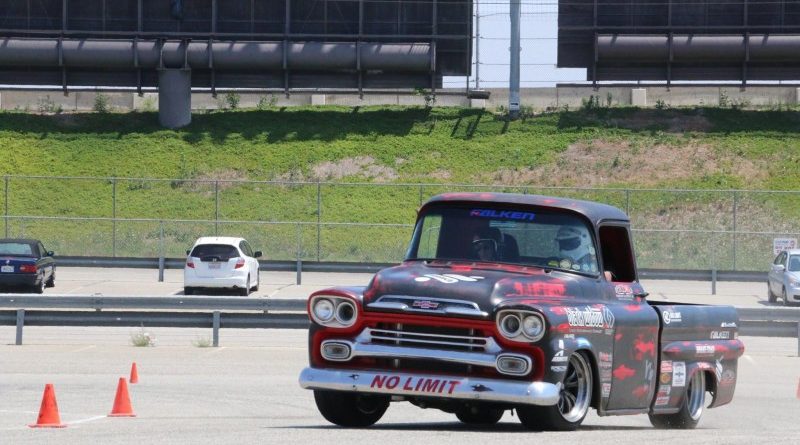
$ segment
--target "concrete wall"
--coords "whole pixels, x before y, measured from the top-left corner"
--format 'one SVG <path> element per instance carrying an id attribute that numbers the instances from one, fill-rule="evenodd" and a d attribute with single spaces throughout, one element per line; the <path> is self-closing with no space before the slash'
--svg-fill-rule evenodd
<path id="1" fill-rule="evenodd" d="M 678 85 L 668 89 L 664 86 L 627 85 L 623 86 L 601 86 L 596 90 L 590 85 L 562 85 L 555 87 L 521 89 L 521 105 L 536 110 L 574 108 L 580 107 L 592 96 L 597 97 L 600 105 L 627 106 L 632 105 L 632 89 L 644 89 L 648 108 L 663 105 L 675 107 L 684 106 L 719 106 L 723 101 L 726 105 L 763 106 L 794 105 L 799 103 L 800 88 L 796 85 L 747 86 L 743 91 L 739 85 L 705 86 Z M 307 93 L 287 95 L 280 93 L 240 93 L 238 107 L 243 108 L 255 108 L 260 104 L 278 106 L 304 106 L 324 103 L 328 105 L 353 106 L 382 105 L 425 105 L 425 98 L 420 95 L 394 94 L 366 95 L 360 97 L 356 94 L 315 94 Z M 0 110 L 54 111 L 59 105 L 63 111 L 89 111 L 94 108 L 97 92 L 71 92 L 66 95 L 60 91 L 31 91 L 5 90 L 0 92 Z M 143 111 L 154 111 L 158 109 L 158 94 L 146 93 L 142 96 L 129 92 L 104 93 L 111 108 L 118 111 L 138 110 Z M 482 106 L 491 109 L 508 106 L 508 89 L 489 89 L 490 99 L 471 101 L 463 95 L 437 95 L 435 105 L 440 106 Z M 192 110 L 210 110 L 229 107 L 227 95 L 221 92 L 215 97 L 208 93 L 195 93 L 192 97 Z M 464 90 L 449 90 L 456 93 Z"/>

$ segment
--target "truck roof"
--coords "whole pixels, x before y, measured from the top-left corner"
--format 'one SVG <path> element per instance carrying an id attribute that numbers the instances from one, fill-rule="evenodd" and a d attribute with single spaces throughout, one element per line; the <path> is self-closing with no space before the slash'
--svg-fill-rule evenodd
<path id="1" fill-rule="evenodd" d="M 455 192 L 436 195 L 428 200 L 423 206 L 423 208 L 435 203 L 448 202 L 481 203 L 523 205 L 527 205 L 567 210 L 578 213 L 586 217 L 594 224 L 604 220 L 630 221 L 628 216 L 622 211 L 616 207 L 600 203 L 566 198 L 539 195 L 485 192 Z"/>

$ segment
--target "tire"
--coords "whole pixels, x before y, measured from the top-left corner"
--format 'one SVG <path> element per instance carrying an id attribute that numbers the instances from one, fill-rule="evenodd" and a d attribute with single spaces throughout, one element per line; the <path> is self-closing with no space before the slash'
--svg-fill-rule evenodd
<path id="1" fill-rule="evenodd" d="M 373 425 L 383 416 L 389 406 L 390 400 L 389 396 L 357 394 L 359 393 L 315 390 L 314 396 L 317 407 L 322 416 L 331 423 L 344 427 L 365 427 Z"/>
<path id="2" fill-rule="evenodd" d="M 184 295 L 192 295 L 194 292 L 195 291 L 194 288 L 190 287 L 184 287 Z"/>
<path id="3" fill-rule="evenodd" d="M 51 288 L 55 287 L 55 271 L 53 271 L 50 277 L 47 281 L 44 287 Z"/>
<path id="4" fill-rule="evenodd" d="M 694 429 L 697 425 L 703 413 L 705 405 L 705 372 L 698 371 L 692 377 L 689 384 L 679 412 L 673 414 L 659 415 L 649 414 L 650 422 L 654 427 L 664 429 Z"/>
<path id="5" fill-rule="evenodd" d="M 777 297 L 771 290 L 771 288 L 769 282 L 767 284 L 767 290 L 768 302 L 771 303 L 775 303 L 777 299 Z"/>
<path id="6" fill-rule="evenodd" d="M 584 353 L 576 352 L 570 356 L 558 404 L 551 406 L 529 406 L 517 407 L 517 413 L 521 423 L 528 429 L 538 431 L 568 431 L 577 429 L 584 419 L 589 410 L 592 398 L 593 382 L 593 375 L 591 366 Z"/>
<path id="7" fill-rule="evenodd" d="M 42 280 L 40 280 L 39 284 L 35 284 L 33 287 L 33 292 L 37 294 L 43 294 L 46 286 L 46 283 L 43 277 Z"/>
<path id="8" fill-rule="evenodd" d="M 471 406 L 467 406 L 455 412 L 456 417 L 463 423 L 469 425 L 487 426 L 496 424 L 502 417 L 504 413 L 504 410 L 483 405 L 475 405 Z"/>
<path id="9" fill-rule="evenodd" d="M 242 296 L 248 296 L 250 292 L 250 277 L 248 276 L 245 287 L 239 289 L 239 294 Z"/>
<path id="10" fill-rule="evenodd" d="M 257 292 L 259 290 L 260 282 L 260 270 L 257 274 L 257 282 L 255 286 L 252 289 L 253 292 Z"/>
<path id="11" fill-rule="evenodd" d="M 788 301 L 788 297 L 785 288 L 782 288 L 782 291 L 781 296 L 783 301 L 783 305 L 786 306 L 790 305 L 789 304 Z"/>

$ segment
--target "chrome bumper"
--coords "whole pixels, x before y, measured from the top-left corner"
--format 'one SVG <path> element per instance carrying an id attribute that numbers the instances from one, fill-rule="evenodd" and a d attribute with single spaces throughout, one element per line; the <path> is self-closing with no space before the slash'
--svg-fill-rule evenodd
<path id="1" fill-rule="evenodd" d="M 372 393 L 402 396 L 417 396 L 504 403 L 548 406 L 555 405 L 559 399 L 561 384 L 490 379 L 414 373 L 306 368 L 301 373 L 299 379 L 301 387 L 309 389 L 348 391 L 363 393 Z"/>

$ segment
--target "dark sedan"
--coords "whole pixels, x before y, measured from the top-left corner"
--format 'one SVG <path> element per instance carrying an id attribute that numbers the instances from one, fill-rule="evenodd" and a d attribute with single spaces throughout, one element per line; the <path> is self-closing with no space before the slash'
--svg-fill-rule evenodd
<path id="1" fill-rule="evenodd" d="M 11 288 L 23 288 L 40 294 L 44 292 L 45 287 L 54 287 L 56 265 L 53 257 L 54 253 L 45 249 L 41 241 L 33 239 L 0 239 L 0 289 L 5 290 Z"/>

